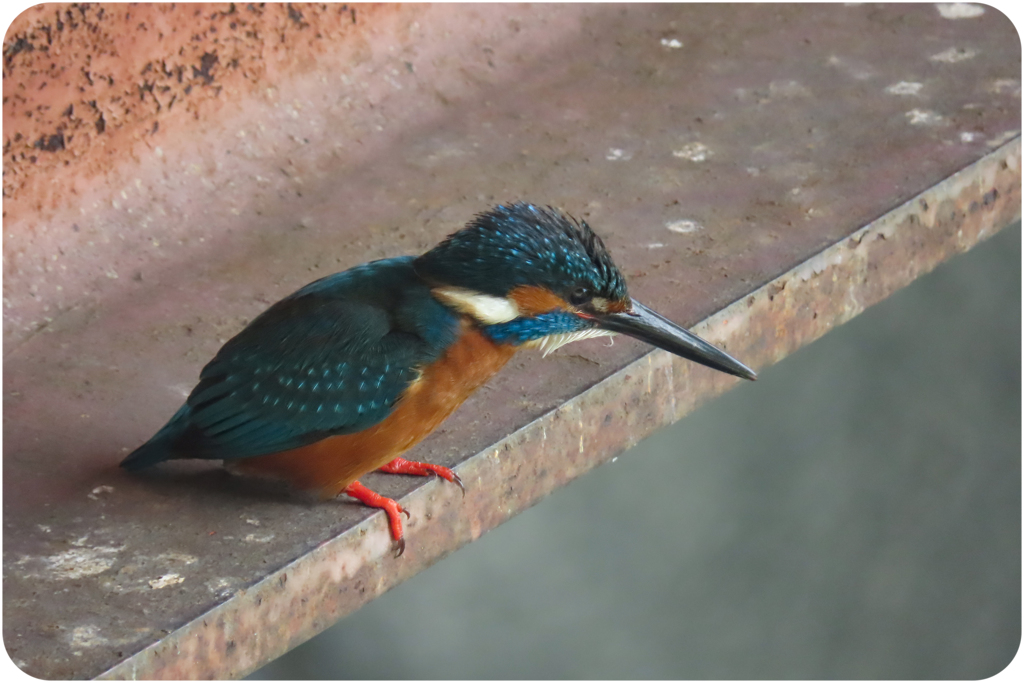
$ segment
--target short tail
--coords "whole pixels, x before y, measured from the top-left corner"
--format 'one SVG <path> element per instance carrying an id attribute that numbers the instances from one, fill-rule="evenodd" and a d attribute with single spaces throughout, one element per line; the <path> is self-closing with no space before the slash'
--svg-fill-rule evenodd
<path id="1" fill-rule="evenodd" d="M 130 454 L 119 465 L 129 471 L 137 471 L 179 456 L 175 447 L 177 440 L 188 423 L 188 418 L 190 411 L 189 407 L 186 403 L 177 412 L 166 425 L 149 440 Z"/>

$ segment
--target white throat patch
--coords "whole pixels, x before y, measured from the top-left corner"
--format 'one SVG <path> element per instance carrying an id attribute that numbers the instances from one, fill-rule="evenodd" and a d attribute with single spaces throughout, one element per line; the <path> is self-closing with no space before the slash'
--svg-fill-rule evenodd
<path id="1" fill-rule="evenodd" d="M 471 316 L 481 323 L 488 325 L 509 322 L 519 317 L 519 310 L 514 302 L 503 297 L 496 297 L 471 290 L 457 287 L 440 287 L 432 290 L 434 295 L 460 312 Z"/>
<path id="2" fill-rule="evenodd" d="M 599 328 L 588 328 L 566 333 L 561 333 L 547 336 L 527 342 L 522 346 L 529 348 L 536 348 L 542 351 L 545 357 L 560 347 L 572 342 L 584 339 L 605 336 L 613 336 L 617 333 Z"/>

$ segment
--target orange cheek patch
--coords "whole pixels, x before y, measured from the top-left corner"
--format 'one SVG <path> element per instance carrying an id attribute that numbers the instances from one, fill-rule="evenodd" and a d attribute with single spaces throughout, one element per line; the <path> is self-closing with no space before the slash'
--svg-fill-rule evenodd
<path id="1" fill-rule="evenodd" d="M 554 293 L 541 287 L 522 285 L 510 291 L 509 298 L 516 304 L 521 316 L 533 316 L 559 309 L 564 310 L 569 310 L 569 304 Z"/>
<path id="2" fill-rule="evenodd" d="M 607 310 L 612 313 L 620 313 L 629 311 L 632 303 L 628 300 L 613 300 L 608 303 Z"/>

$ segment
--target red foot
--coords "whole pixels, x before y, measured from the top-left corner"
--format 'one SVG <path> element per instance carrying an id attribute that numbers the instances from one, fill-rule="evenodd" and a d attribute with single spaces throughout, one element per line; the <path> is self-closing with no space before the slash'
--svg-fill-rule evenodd
<path id="1" fill-rule="evenodd" d="M 403 535 L 403 528 L 400 515 L 404 513 L 409 518 L 409 513 L 394 500 L 383 496 L 367 488 L 359 482 L 355 481 L 348 485 L 343 492 L 370 507 L 381 509 L 385 511 L 389 519 L 391 534 L 397 545 L 396 557 L 401 556 L 405 548 L 405 541 Z"/>
<path id="2" fill-rule="evenodd" d="M 449 468 L 432 464 L 406 460 L 398 457 L 378 469 L 383 472 L 397 474 L 404 474 L 420 476 L 428 476 L 435 474 L 450 482 L 455 483 L 462 491 L 464 497 L 465 488 L 460 478 Z"/>

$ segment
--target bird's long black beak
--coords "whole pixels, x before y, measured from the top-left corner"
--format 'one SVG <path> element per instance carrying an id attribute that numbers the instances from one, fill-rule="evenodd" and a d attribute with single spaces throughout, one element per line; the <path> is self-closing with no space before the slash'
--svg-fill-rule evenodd
<path id="1" fill-rule="evenodd" d="M 754 371 L 709 343 L 634 300 L 630 312 L 596 314 L 592 317 L 599 328 L 627 335 L 655 346 L 687 359 L 726 373 L 754 381 L 757 377 Z"/>

